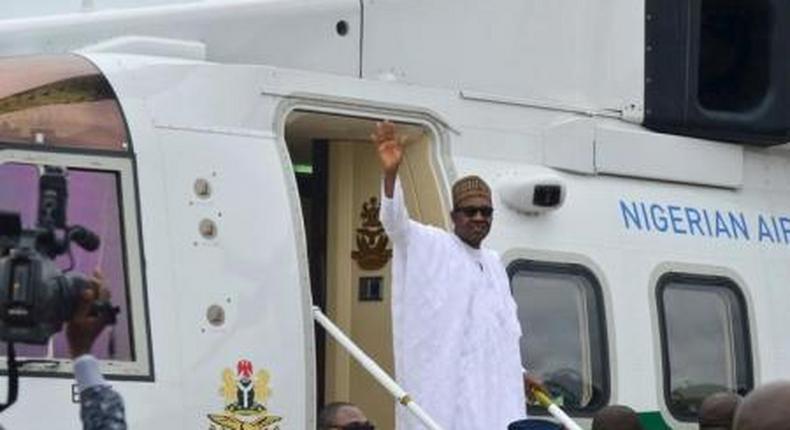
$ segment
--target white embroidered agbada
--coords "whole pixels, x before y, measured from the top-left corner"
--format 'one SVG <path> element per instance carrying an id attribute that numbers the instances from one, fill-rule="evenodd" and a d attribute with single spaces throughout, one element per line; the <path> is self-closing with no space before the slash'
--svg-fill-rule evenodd
<path id="1" fill-rule="evenodd" d="M 526 416 L 526 411 L 519 343 L 521 331 L 506 272 L 496 252 L 484 248 L 474 249 L 459 239 L 455 234 L 410 220 L 406 209 L 400 182 L 396 181 L 393 198 L 389 199 L 382 193 L 380 219 L 394 245 L 392 307 L 396 379 L 408 393 L 446 430 L 505 430 L 508 424 Z M 425 428 L 404 408 L 398 408 L 397 429 L 404 430 Z"/>

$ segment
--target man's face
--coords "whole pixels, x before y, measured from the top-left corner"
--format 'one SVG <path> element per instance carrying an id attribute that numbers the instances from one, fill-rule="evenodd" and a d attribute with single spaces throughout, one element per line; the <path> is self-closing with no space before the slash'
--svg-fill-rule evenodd
<path id="1" fill-rule="evenodd" d="M 462 240 L 473 248 L 479 248 L 481 242 L 488 234 L 490 230 L 493 210 L 490 198 L 476 196 L 461 200 L 456 206 L 451 214 L 454 225 L 455 234 Z"/>

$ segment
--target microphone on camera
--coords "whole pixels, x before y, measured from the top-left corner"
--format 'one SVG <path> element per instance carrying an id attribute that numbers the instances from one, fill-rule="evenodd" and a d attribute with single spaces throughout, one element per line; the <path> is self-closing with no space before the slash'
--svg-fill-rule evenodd
<path id="1" fill-rule="evenodd" d="M 69 231 L 69 238 L 72 240 L 83 249 L 87 251 L 92 252 L 98 249 L 101 242 L 99 236 L 86 228 L 81 226 L 74 226 Z"/>

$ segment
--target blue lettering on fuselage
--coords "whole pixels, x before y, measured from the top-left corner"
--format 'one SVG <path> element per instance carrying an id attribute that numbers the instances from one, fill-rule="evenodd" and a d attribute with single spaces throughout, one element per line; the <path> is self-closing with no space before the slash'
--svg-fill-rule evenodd
<path id="1" fill-rule="evenodd" d="M 751 241 L 790 245 L 790 216 L 780 216 L 761 214 L 751 217 L 739 211 L 697 207 L 672 203 L 647 202 L 621 199 L 619 205 L 621 219 L 626 230 L 713 238 L 737 241 Z"/>
<path id="2" fill-rule="evenodd" d="M 770 229 L 763 215 L 758 215 L 758 228 L 759 240 L 760 242 L 769 241 L 773 243 L 775 242 L 775 240 L 771 233 Z"/>

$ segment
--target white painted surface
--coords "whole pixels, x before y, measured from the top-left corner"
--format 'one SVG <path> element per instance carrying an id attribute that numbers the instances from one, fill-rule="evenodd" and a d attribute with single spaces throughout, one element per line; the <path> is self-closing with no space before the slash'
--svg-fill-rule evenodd
<path id="1" fill-rule="evenodd" d="M 206 47 L 204 43 L 193 41 L 186 41 L 170 39 L 149 37 L 133 36 L 125 36 L 104 41 L 83 48 L 79 52 L 104 52 L 168 57 L 185 59 L 190 60 L 207 60 Z"/>
<path id="2" fill-rule="evenodd" d="M 649 179 L 736 188 L 741 186 L 743 179 L 743 148 L 739 145 L 731 145 L 680 136 L 668 135 L 650 132 L 638 127 L 619 124 L 602 124 L 596 129 L 595 154 L 596 170 L 600 173 Z"/>
<path id="3" fill-rule="evenodd" d="M 575 117 L 563 118 L 545 128 L 543 132 L 544 150 L 544 162 L 547 166 L 578 173 L 591 174 L 595 172 L 595 120 L 577 116 Z"/>
<path id="4" fill-rule="evenodd" d="M 248 64 L 268 64 L 285 67 L 359 76 L 360 7 L 358 0 L 231 0 L 168 5 L 146 8 L 124 9 L 0 21 L 0 55 L 22 55 L 36 53 L 62 53 L 76 50 L 110 39 L 123 36 L 141 36 L 204 43 L 209 61 Z M 337 34 L 336 23 L 344 19 L 348 25 L 348 32 L 344 37 Z"/>
<path id="5" fill-rule="evenodd" d="M 6 0 L 0 13 L 0 19 L 9 19 L 81 12 L 88 11 L 108 9 L 131 8 L 147 7 L 165 4 L 184 3 L 198 2 L 202 0 L 38 0 L 33 2 L 24 0 Z"/>
<path id="6" fill-rule="evenodd" d="M 619 109 L 629 103 L 642 104 L 643 46 L 643 3 L 624 0 L 554 0 L 502 0 L 494 3 L 471 0 L 366 0 L 364 4 L 365 30 L 363 41 L 363 75 L 372 80 L 384 74 L 405 82 L 431 86 L 478 91 L 485 93 L 532 99 L 543 99 L 595 107 Z"/>

